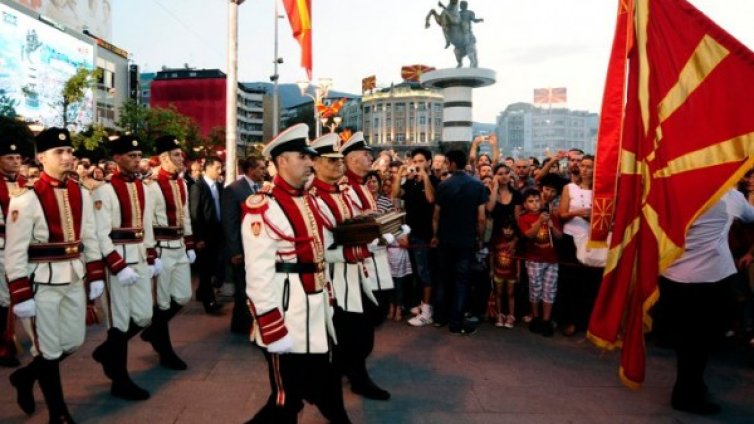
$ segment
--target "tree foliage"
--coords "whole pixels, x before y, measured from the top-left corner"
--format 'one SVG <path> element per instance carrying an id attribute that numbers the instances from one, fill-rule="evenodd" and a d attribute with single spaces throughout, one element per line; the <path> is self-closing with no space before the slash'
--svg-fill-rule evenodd
<path id="1" fill-rule="evenodd" d="M 72 120 L 69 113 L 71 106 L 80 102 L 85 98 L 87 90 L 93 88 L 97 80 L 101 77 L 102 73 L 101 69 L 90 70 L 83 68 L 79 68 L 75 74 L 66 81 L 61 92 L 62 100 L 61 104 L 62 110 L 63 123 L 64 127 L 68 127 Z"/>
<path id="2" fill-rule="evenodd" d="M 172 135 L 185 143 L 184 148 L 191 155 L 194 147 L 205 145 L 207 140 L 203 138 L 199 127 L 193 119 L 178 112 L 175 107 L 161 108 L 149 108 L 144 105 L 139 105 L 134 100 L 130 100 L 121 107 L 117 125 L 125 131 L 134 135 L 144 142 L 144 152 L 149 155 L 154 149 L 154 139 L 164 135 Z"/>
<path id="3" fill-rule="evenodd" d="M 7 96 L 4 90 L 0 90 L 0 117 L 14 118 L 17 116 L 16 109 L 17 101 Z"/>

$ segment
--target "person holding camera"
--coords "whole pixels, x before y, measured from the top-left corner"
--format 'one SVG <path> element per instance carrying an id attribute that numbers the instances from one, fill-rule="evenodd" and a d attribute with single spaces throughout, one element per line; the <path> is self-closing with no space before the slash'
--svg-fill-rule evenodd
<path id="1" fill-rule="evenodd" d="M 532 188 L 526 190 L 523 195 L 525 212 L 518 219 L 519 228 L 525 239 L 525 261 L 529 282 L 529 299 L 531 306 L 532 320 L 530 324 L 530 331 L 541 334 L 546 337 L 551 337 L 554 333 L 551 318 L 553 305 L 557 293 L 558 279 L 558 258 L 553 242 L 553 238 L 560 238 L 562 234 L 558 226 L 553 220 L 549 204 L 543 204 L 539 190 Z M 542 310 L 540 315 L 539 305 L 541 301 Z"/>
<path id="2" fill-rule="evenodd" d="M 393 198 L 399 198 L 403 199 L 406 216 L 406 223 L 412 230 L 409 239 L 409 244 L 415 247 L 409 251 L 416 267 L 415 273 L 421 292 L 421 302 L 416 311 L 417 315 L 407 321 L 411 326 L 425 326 L 433 323 L 432 310 L 430 303 L 432 291 L 432 270 L 433 266 L 429 246 L 432 236 L 432 220 L 435 197 L 435 190 L 440 181 L 431 171 L 432 157 L 431 152 L 424 148 L 416 148 L 411 153 L 411 164 L 402 167 L 400 172 L 395 175 L 395 180 L 393 184 Z M 401 184 L 402 177 L 406 180 Z"/>

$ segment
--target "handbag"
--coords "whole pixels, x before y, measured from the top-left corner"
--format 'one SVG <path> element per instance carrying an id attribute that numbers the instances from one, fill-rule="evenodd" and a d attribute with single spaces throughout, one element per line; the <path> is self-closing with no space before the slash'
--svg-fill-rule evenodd
<path id="1" fill-rule="evenodd" d="M 602 248 L 591 248 L 587 247 L 589 239 L 589 233 L 584 233 L 582 234 L 573 236 L 576 249 L 576 256 L 578 261 L 585 266 L 594 267 L 605 267 L 609 248 L 606 247 Z M 607 245 L 610 246 L 611 233 L 609 233 L 607 239 Z"/>

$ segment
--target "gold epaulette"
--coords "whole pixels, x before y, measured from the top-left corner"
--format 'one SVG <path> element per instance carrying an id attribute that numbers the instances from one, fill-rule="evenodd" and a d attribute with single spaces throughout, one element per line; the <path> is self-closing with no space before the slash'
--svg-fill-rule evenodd
<path id="1" fill-rule="evenodd" d="M 11 197 L 16 197 L 20 196 L 25 193 L 29 190 L 27 187 L 17 187 L 10 191 L 10 193 L 9 193 Z"/>

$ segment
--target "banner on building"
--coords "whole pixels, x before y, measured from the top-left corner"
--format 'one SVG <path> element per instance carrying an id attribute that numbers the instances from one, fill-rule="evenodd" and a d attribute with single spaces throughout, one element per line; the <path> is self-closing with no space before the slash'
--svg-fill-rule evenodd
<path id="1" fill-rule="evenodd" d="M 403 66 L 401 70 L 401 76 L 404 81 L 415 82 L 419 82 L 421 78 L 422 74 L 430 72 L 435 70 L 435 68 L 429 66 L 417 64 L 418 65 L 413 65 Z"/>
<path id="2" fill-rule="evenodd" d="M 542 88 L 534 89 L 533 102 L 535 104 L 542 104 L 567 103 L 567 89 L 564 87 L 560 87 L 558 88 Z"/>
<path id="3" fill-rule="evenodd" d="M 79 32 L 87 29 L 95 35 L 105 40 L 111 40 L 112 34 L 111 0 L 32 0 L 12 0 L 51 20 Z"/>
<path id="4" fill-rule="evenodd" d="M 367 92 L 375 89 L 376 87 L 376 77 L 377 76 L 373 75 L 362 79 L 362 93 L 366 93 Z"/>

